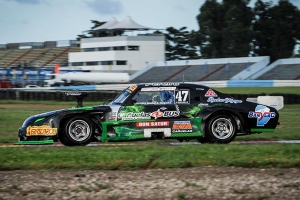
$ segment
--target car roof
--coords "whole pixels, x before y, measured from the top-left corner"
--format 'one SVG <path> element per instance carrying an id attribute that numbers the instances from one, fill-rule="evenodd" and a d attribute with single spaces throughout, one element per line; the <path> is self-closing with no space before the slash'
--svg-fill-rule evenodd
<path id="1" fill-rule="evenodd" d="M 204 85 L 199 84 L 190 82 L 153 82 L 151 83 L 141 83 L 137 84 L 137 86 L 142 88 L 145 87 L 172 87 L 177 86 L 181 87 L 198 88 L 209 89 L 209 87 Z"/>

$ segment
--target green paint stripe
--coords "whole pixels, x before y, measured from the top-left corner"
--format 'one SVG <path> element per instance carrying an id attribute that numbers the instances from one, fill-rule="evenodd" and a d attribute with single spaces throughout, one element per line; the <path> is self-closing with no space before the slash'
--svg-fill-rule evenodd
<path id="1" fill-rule="evenodd" d="M 133 135 L 129 136 L 129 139 L 140 139 L 145 138 L 144 135 L 145 134 L 140 134 L 136 135 Z"/>
<path id="2" fill-rule="evenodd" d="M 93 110 L 93 107 L 77 107 L 79 108 L 75 107 L 74 108 L 70 108 L 67 110 Z"/>
<path id="3" fill-rule="evenodd" d="M 14 144 L 21 145 L 33 145 L 48 144 L 52 144 L 54 143 L 53 140 L 41 140 L 37 141 L 20 141 L 17 143 Z"/>
<path id="4" fill-rule="evenodd" d="M 274 132 L 275 129 L 261 128 L 253 128 L 252 127 L 251 132 Z"/>
<path id="5" fill-rule="evenodd" d="M 40 118 L 34 121 L 36 122 L 33 123 L 36 123 L 45 119 L 46 118 Z"/>
<path id="6" fill-rule="evenodd" d="M 182 132 L 180 133 L 173 133 L 172 132 L 171 137 L 198 137 L 203 135 L 199 132 L 195 132 L 191 133 Z"/>

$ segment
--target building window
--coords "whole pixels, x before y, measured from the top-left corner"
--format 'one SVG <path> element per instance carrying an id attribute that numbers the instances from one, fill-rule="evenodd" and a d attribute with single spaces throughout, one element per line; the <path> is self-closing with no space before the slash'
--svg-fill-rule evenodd
<path id="1" fill-rule="evenodd" d="M 113 61 L 101 61 L 101 65 L 113 65 Z"/>
<path id="2" fill-rule="evenodd" d="M 96 48 L 83 48 L 83 52 L 91 52 L 96 51 Z"/>
<path id="3" fill-rule="evenodd" d="M 71 66 L 83 66 L 83 62 L 73 62 L 72 61 Z"/>
<path id="4" fill-rule="evenodd" d="M 93 62 L 86 62 L 86 66 L 90 66 L 99 65 L 99 62 L 95 61 Z"/>
<path id="5" fill-rule="evenodd" d="M 125 50 L 125 46 L 116 46 L 112 48 L 114 49 L 112 50 Z"/>
<path id="6" fill-rule="evenodd" d="M 128 50 L 131 51 L 139 51 L 139 46 L 128 46 Z"/>
<path id="7" fill-rule="evenodd" d="M 120 61 L 116 61 L 116 65 L 126 65 L 127 63 L 127 61 L 122 61 L 118 60 Z"/>
<path id="8" fill-rule="evenodd" d="M 110 47 L 100 47 L 99 46 L 98 51 L 109 51 L 110 49 Z"/>

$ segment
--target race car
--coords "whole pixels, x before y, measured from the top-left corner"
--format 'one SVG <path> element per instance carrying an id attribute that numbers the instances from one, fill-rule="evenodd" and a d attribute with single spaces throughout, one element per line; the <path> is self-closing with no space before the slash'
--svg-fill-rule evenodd
<path id="1" fill-rule="evenodd" d="M 266 104 L 262 104 L 255 99 L 244 100 L 240 99 L 235 99 L 227 95 L 206 86 L 194 83 L 180 82 L 164 82 L 160 83 L 145 83 L 132 85 L 122 91 L 109 103 L 105 105 L 83 106 L 83 99 L 87 96 L 87 92 L 81 92 L 77 91 L 64 93 L 67 96 L 74 96 L 77 100 L 77 106 L 71 108 L 53 111 L 35 115 L 27 118 L 19 129 L 18 136 L 19 140 L 18 144 L 48 144 L 59 141 L 64 145 L 69 146 L 83 146 L 93 142 L 129 141 L 140 140 L 169 139 L 176 139 L 180 141 L 195 139 L 202 143 L 206 142 L 213 143 L 229 143 L 234 140 L 237 136 L 265 132 L 274 132 L 279 120 L 279 113 L 277 108 L 282 103 L 280 98 L 267 96 L 268 99 Z"/>

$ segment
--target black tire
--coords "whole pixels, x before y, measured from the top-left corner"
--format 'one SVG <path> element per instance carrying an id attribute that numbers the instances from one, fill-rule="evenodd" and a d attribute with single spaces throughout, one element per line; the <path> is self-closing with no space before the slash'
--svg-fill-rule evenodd
<path id="1" fill-rule="evenodd" d="M 74 117 L 67 120 L 64 126 L 64 132 L 61 140 L 62 144 L 66 145 L 67 146 L 84 146 L 90 143 L 93 137 L 92 137 L 94 130 L 93 124 L 92 124 L 91 120 L 86 117 L 80 117 L 82 116 L 78 117 Z"/>
<path id="2" fill-rule="evenodd" d="M 204 137 L 201 138 L 197 138 L 197 141 L 202 144 L 211 142 L 206 138 Z"/>
<path id="3" fill-rule="evenodd" d="M 60 142 L 65 146 L 74 146 L 74 144 L 70 142 L 68 142 L 70 141 L 66 138 L 65 133 L 59 134 L 59 138 L 58 136 Z"/>
<path id="4" fill-rule="evenodd" d="M 216 115 L 211 118 L 206 125 L 206 133 L 205 137 L 211 142 L 223 143 L 225 144 L 229 143 L 234 140 L 237 134 L 237 127 L 236 122 L 232 117 L 225 115 Z"/>

